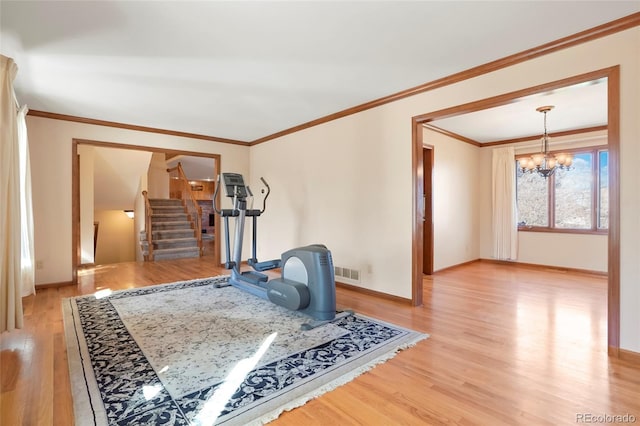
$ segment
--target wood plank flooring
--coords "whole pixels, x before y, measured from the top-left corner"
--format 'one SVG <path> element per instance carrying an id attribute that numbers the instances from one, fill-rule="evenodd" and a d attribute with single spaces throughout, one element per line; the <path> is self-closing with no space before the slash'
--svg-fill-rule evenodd
<path id="1" fill-rule="evenodd" d="M 631 415 L 640 423 L 640 367 L 607 357 L 606 345 L 606 279 L 601 277 L 478 262 L 436 274 L 424 280 L 424 306 L 416 308 L 397 302 L 360 294 L 348 289 L 338 289 L 338 305 L 364 314 L 431 334 L 430 338 L 343 386 L 281 416 L 273 425 L 420 425 L 424 424 L 535 425 L 577 424 L 588 416 Z M 81 271 L 78 286 L 44 289 L 25 299 L 25 329 L 0 335 L 0 425 L 73 425 L 74 421 L 61 313 L 61 299 L 108 288 L 115 290 L 217 275 L 226 272 L 214 265 L 209 258 L 145 263 L 128 263 L 101 266 Z"/>

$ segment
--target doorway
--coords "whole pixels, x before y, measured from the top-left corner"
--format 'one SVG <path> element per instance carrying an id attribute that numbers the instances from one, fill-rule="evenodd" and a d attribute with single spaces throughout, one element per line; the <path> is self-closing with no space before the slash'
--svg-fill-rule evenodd
<path id="1" fill-rule="evenodd" d="M 159 148 L 97 141 L 80 139 L 73 139 L 72 144 L 72 182 L 72 245 L 73 249 L 72 262 L 72 279 L 74 284 L 77 284 L 78 267 L 82 262 L 81 236 L 82 234 L 80 227 L 81 219 L 80 175 L 79 148 L 83 146 L 88 146 L 108 148 L 115 148 L 121 150 L 128 150 L 140 152 L 159 153 L 175 156 L 181 155 L 185 156 L 205 158 L 213 161 L 213 167 L 216 172 L 220 170 L 221 158 L 220 154 L 212 154 Z M 220 263 L 220 238 L 214 238 L 212 249 L 215 263 Z M 219 230 L 219 216 L 215 215 L 213 219 L 213 227 Z M 216 201 L 220 202 L 219 195 Z"/>
<path id="2" fill-rule="evenodd" d="M 432 146 L 427 145 L 423 145 L 422 153 L 423 155 L 423 201 L 424 205 L 423 212 L 423 262 L 422 273 L 430 276 L 433 272 L 433 258 L 434 254 L 433 231 L 433 200 L 432 189 L 434 150 Z"/>
<path id="3" fill-rule="evenodd" d="M 618 353 L 620 338 L 620 215 L 619 161 L 620 131 L 620 72 L 619 65 L 604 69 L 501 95 L 412 117 L 413 170 L 414 228 L 412 250 L 413 254 L 412 259 L 412 303 L 419 306 L 422 302 L 425 236 L 422 215 L 424 188 L 424 175 L 425 167 L 421 126 L 432 121 L 478 111 L 507 104 L 517 99 L 603 78 L 607 79 L 608 101 L 607 105 L 608 115 L 607 133 L 609 156 L 609 221 L 608 244 L 608 295 L 607 299 L 608 309 L 608 353 L 614 355 Z"/>

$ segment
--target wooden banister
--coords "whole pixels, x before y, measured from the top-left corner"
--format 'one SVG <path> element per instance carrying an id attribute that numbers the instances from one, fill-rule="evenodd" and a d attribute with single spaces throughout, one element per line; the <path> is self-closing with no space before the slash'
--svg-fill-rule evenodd
<path id="1" fill-rule="evenodd" d="M 143 196 L 145 201 L 145 229 L 148 246 L 147 251 L 147 260 L 152 261 L 154 260 L 153 255 L 152 226 L 152 222 L 151 219 L 152 211 L 148 197 L 147 190 L 141 192 Z"/>
<path id="2" fill-rule="evenodd" d="M 181 198 L 185 203 L 188 213 L 195 223 L 195 230 L 198 247 L 201 257 L 203 254 L 202 231 L 202 209 L 198 203 L 191 189 L 191 186 L 185 174 L 180 162 L 176 166 L 167 170 L 168 174 L 176 173 L 182 190 L 180 192 Z"/>

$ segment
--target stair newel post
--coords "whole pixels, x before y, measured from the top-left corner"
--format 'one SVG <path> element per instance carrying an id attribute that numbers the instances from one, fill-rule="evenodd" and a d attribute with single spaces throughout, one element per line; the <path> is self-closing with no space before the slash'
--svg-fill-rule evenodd
<path id="1" fill-rule="evenodd" d="M 147 191 L 141 191 L 145 201 L 145 228 L 147 243 L 147 255 L 144 255 L 145 261 L 154 261 L 153 251 L 152 228 L 152 224 L 151 220 L 152 210 L 149 200 Z"/>

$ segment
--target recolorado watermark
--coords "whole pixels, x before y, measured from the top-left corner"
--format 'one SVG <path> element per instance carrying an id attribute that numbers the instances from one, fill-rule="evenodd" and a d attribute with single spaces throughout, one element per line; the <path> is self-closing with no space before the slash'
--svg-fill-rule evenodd
<path id="1" fill-rule="evenodd" d="M 632 423 L 636 423 L 637 419 L 633 414 L 625 413 L 627 414 L 605 414 L 583 413 L 576 413 L 576 423 L 599 424 L 615 424 Z"/>

